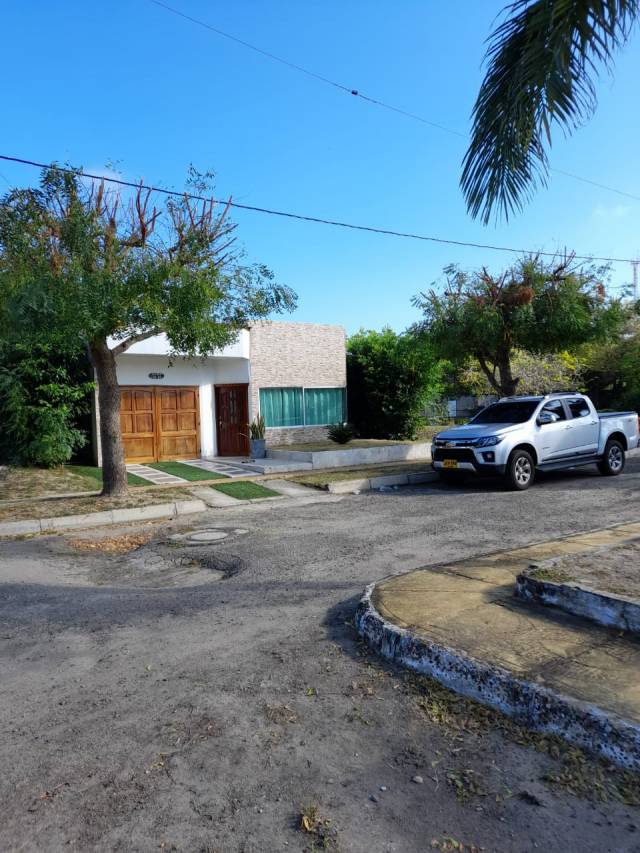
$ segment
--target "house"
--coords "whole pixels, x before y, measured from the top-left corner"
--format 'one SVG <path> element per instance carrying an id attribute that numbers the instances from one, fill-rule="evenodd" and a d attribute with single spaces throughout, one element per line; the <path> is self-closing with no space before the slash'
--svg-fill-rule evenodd
<path id="1" fill-rule="evenodd" d="M 248 425 L 260 412 L 265 418 L 267 443 L 272 445 L 313 441 L 325 438 L 327 425 L 346 420 L 346 346 L 344 330 L 341 326 L 269 321 L 261 321 L 240 332 L 236 341 L 211 357 L 201 359 L 169 358 L 170 347 L 165 335 L 161 334 L 133 345 L 117 358 L 117 373 L 121 391 L 121 426 L 127 463 L 223 456 L 237 457 L 249 455 Z M 97 409 L 93 447 L 97 464 L 101 464 Z"/>

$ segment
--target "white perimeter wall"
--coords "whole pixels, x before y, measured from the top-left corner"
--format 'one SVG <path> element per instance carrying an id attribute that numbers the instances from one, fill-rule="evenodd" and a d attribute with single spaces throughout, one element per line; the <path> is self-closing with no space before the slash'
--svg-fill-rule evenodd
<path id="1" fill-rule="evenodd" d="M 117 358 L 117 377 L 120 385 L 147 385 L 168 386 L 195 385 L 199 387 L 201 437 L 201 456 L 216 456 L 215 403 L 213 384 L 249 383 L 250 379 L 249 359 L 234 357 L 219 357 L 192 360 L 177 358 L 170 366 L 166 356 L 154 355 L 138 355 L 128 352 Z M 148 377 L 150 373 L 163 373 L 164 377 L 160 379 Z"/>

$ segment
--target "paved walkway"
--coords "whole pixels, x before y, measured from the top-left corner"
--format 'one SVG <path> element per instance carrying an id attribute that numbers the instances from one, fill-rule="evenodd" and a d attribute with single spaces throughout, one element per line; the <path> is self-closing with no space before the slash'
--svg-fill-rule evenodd
<path id="1" fill-rule="evenodd" d="M 211 473 L 215 475 L 221 475 L 229 478 L 250 476 L 254 474 L 261 474 L 260 470 L 250 464 L 214 460 L 195 459 L 191 460 L 179 460 L 181 464 L 191 466 Z M 184 478 L 165 472 L 145 464 L 130 463 L 126 465 L 128 471 L 147 480 L 156 485 L 180 485 L 193 482 Z"/>
<path id="2" fill-rule="evenodd" d="M 245 477 L 260 473 L 258 469 L 249 463 L 230 461 L 229 462 L 216 459 L 212 460 L 202 459 L 194 459 L 192 460 L 181 460 L 185 464 L 216 474 L 220 474 L 229 477 Z"/>
<path id="3" fill-rule="evenodd" d="M 636 522 L 434 568 L 420 569 L 384 580 L 374 587 L 369 599 L 375 610 L 390 626 L 381 652 L 411 667 L 426 672 L 448 684 L 445 657 L 466 660 L 479 671 L 502 673 L 604 711 L 637 726 L 640 722 L 640 641 L 553 608 L 522 602 L 513 596 L 515 576 L 533 563 L 569 554 L 588 553 L 606 546 L 622 544 L 640 536 L 640 522 Z M 473 689 L 461 690 L 483 700 L 485 687 L 489 705 L 500 705 L 490 697 L 492 686 L 473 675 Z M 388 638 L 399 627 L 401 642 Z M 414 648 L 400 652 L 400 647 L 405 640 Z"/>
<path id="4" fill-rule="evenodd" d="M 182 478 L 175 476 L 154 468 L 141 464 L 130 463 L 126 465 L 128 472 L 149 481 L 155 485 L 181 485 L 189 481 Z"/>

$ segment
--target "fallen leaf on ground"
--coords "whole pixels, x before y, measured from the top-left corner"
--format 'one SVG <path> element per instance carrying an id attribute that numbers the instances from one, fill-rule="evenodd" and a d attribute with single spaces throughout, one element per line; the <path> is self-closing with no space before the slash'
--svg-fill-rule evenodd
<path id="1" fill-rule="evenodd" d="M 127 534 L 116 537 L 104 537 L 97 539 L 82 539 L 72 538 L 68 539 L 70 545 L 77 550 L 82 551 L 97 551 L 109 554 L 124 554 L 141 547 L 149 542 L 153 532 L 145 532 L 141 533 Z"/>

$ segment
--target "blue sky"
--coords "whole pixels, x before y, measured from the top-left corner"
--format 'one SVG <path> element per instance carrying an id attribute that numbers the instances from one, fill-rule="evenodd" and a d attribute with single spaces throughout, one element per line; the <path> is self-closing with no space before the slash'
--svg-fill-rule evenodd
<path id="1" fill-rule="evenodd" d="M 124 176 L 181 189 L 189 163 L 217 172 L 217 193 L 243 203 L 460 240 L 548 250 L 566 246 L 582 254 L 630 257 L 640 252 L 639 202 L 556 174 L 525 211 L 507 224 L 486 227 L 468 218 L 457 183 L 466 140 L 373 106 L 282 66 L 142 0 L 95 2 L 33 0 L 4 8 L 1 61 L 2 153 L 43 161 L 55 160 L 98 170 L 113 161 Z M 503 2 L 460 0 L 455 3 L 413 0 L 393 4 L 364 0 L 314 2 L 247 0 L 169 0 L 170 5 L 311 70 L 463 133 L 482 77 L 484 43 Z M 399 331 L 418 318 L 410 297 L 436 280 L 447 263 L 501 270 L 512 255 L 357 233 L 245 212 L 235 216 L 248 259 L 263 262 L 300 294 L 294 320 L 345 324 L 348 331 L 389 325 Z M 556 133 L 551 165 L 640 196 L 637 95 L 640 66 L 640 33 L 618 57 L 614 76 L 600 78 L 598 113 L 569 140 Z M 37 171 L 0 162 L 0 188 L 37 181 Z M 621 263 L 613 268 L 612 286 L 630 281 L 630 266 Z"/>

